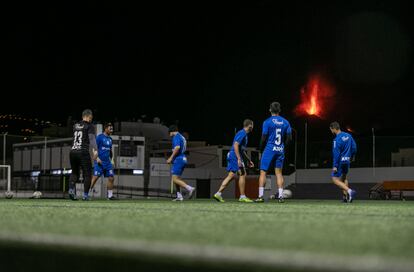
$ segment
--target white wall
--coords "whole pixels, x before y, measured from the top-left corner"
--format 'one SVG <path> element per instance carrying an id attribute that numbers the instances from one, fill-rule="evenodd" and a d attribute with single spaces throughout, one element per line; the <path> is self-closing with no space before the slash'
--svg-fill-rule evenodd
<path id="1" fill-rule="evenodd" d="M 379 168 L 375 168 L 375 173 L 372 168 L 351 168 L 348 176 L 350 181 L 356 183 L 376 183 L 381 182 L 387 180 L 414 180 L 414 167 L 381 167 Z M 331 169 L 297 169 L 297 183 L 331 183 Z"/>

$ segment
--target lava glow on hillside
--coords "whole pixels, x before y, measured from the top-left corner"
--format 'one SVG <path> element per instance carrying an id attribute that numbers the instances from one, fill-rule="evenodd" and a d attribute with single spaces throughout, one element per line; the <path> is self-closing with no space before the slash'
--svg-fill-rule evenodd
<path id="1" fill-rule="evenodd" d="M 334 99 L 335 89 L 333 85 L 325 78 L 320 74 L 311 74 L 306 84 L 301 88 L 301 100 L 300 104 L 296 107 L 295 112 L 297 116 L 303 115 L 316 116 L 320 118 L 325 118 L 327 113 L 333 105 Z"/>

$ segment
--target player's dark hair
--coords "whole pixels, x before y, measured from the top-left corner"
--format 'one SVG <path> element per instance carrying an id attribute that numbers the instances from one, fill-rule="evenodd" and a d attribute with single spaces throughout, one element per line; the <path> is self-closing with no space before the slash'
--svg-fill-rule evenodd
<path id="1" fill-rule="evenodd" d="M 113 127 L 112 123 L 108 122 L 109 123 L 105 123 L 104 128 L 105 129 L 109 127 Z"/>
<path id="2" fill-rule="evenodd" d="M 243 127 L 246 127 L 250 125 L 253 125 L 253 121 L 249 119 L 245 119 L 243 122 Z"/>
<path id="3" fill-rule="evenodd" d="M 272 102 L 270 105 L 270 112 L 273 114 L 279 114 L 281 111 L 281 106 L 279 102 Z"/>
<path id="4" fill-rule="evenodd" d="M 82 118 L 86 116 L 92 116 L 93 115 L 92 110 L 88 109 L 85 109 L 82 113 Z"/>
<path id="5" fill-rule="evenodd" d="M 169 128 L 168 132 L 170 133 L 173 132 L 178 132 L 178 126 L 176 125 L 171 125 Z"/>
<path id="6" fill-rule="evenodd" d="M 336 121 L 335 121 L 330 124 L 330 128 L 333 129 L 339 130 L 340 128 L 340 124 Z"/>

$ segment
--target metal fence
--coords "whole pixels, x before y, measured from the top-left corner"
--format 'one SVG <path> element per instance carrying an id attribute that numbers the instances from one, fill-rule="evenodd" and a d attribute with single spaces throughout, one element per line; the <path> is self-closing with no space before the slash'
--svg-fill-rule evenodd
<path id="1" fill-rule="evenodd" d="M 354 137 L 356 141 L 358 149 L 356 160 L 353 164 L 354 167 L 382 167 L 405 166 L 414 166 L 414 136 L 377 136 L 375 137 Z M 303 137 L 297 137 L 294 134 L 293 142 L 286 151 L 286 165 L 294 165 L 297 169 L 310 168 L 330 168 L 332 165 L 332 141 L 309 141 L 305 144 Z M 20 143 L 38 141 L 44 141 L 45 145 L 52 138 L 41 136 L 20 136 L 16 135 L 2 134 L 0 138 L 1 142 L 0 146 L 1 162 L 0 164 L 13 165 L 13 144 Z M 0 179 L 5 180 L 5 171 L 0 171 Z"/>
<path id="2" fill-rule="evenodd" d="M 353 167 L 384 167 L 407 166 L 414 166 L 414 136 L 405 136 L 401 137 L 393 136 L 378 136 L 374 137 L 364 137 L 362 138 L 354 137 L 357 144 L 357 153 L 355 162 L 352 163 Z M 328 168 L 332 167 L 332 141 L 309 141 L 307 144 L 307 150 L 305 153 L 305 146 L 304 142 L 298 142 L 297 155 L 297 168 Z M 294 156 L 290 152 L 289 156 Z M 305 160 L 305 154 L 307 155 Z"/>

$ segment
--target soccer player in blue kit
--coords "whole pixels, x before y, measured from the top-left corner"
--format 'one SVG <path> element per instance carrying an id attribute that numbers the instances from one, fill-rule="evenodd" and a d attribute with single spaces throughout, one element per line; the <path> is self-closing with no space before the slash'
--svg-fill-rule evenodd
<path id="1" fill-rule="evenodd" d="M 98 151 L 98 156 L 94 163 L 94 172 L 92 180 L 91 191 L 100 176 L 104 175 L 105 178 L 108 178 L 107 189 L 107 196 L 108 200 L 118 200 L 113 194 L 113 187 L 114 179 L 113 164 L 112 157 L 113 159 L 112 148 L 112 139 L 110 136 L 113 132 L 113 127 L 111 123 L 107 123 L 104 127 L 104 132 L 97 136 L 96 140 Z"/>
<path id="2" fill-rule="evenodd" d="M 240 196 L 239 201 L 249 203 L 253 201 L 246 197 L 245 192 L 245 183 L 246 173 L 244 161 L 246 161 L 249 163 L 248 167 L 254 167 L 253 163 L 246 153 L 246 149 L 248 141 L 248 135 L 253 129 L 253 121 L 249 119 L 245 119 L 243 123 L 243 129 L 237 132 L 234 138 L 233 143 L 231 150 L 227 153 L 227 160 L 228 164 L 227 167 L 228 175 L 223 181 L 217 193 L 212 197 L 216 200 L 220 202 L 225 202 L 221 195 L 223 190 L 225 189 L 227 185 L 234 177 L 236 173 L 239 175 L 239 184 Z"/>
<path id="3" fill-rule="evenodd" d="M 259 203 L 264 201 L 263 194 L 264 196 L 264 188 L 266 181 L 266 173 L 271 169 L 275 169 L 275 171 L 278 189 L 278 200 L 280 203 L 284 202 L 283 195 L 283 191 L 284 181 L 282 173 L 284 158 L 285 148 L 292 139 L 291 127 L 288 121 L 279 115 L 281 108 L 280 103 L 276 102 L 270 103 L 270 109 L 271 117 L 270 117 L 264 121 L 263 126 L 262 136 L 260 144 L 260 150 L 262 154 L 260 166 L 259 189 L 258 198 L 254 201 Z"/>
<path id="4" fill-rule="evenodd" d="M 186 147 L 186 140 L 183 135 L 180 134 L 176 125 L 171 125 L 169 128 L 170 137 L 173 137 L 172 142 L 172 152 L 171 156 L 167 159 L 167 163 L 172 165 L 171 174 L 172 172 L 172 182 L 176 185 L 177 191 L 177 198 L 173 201 L 183 201 L 183 197 L 180 190 L 180 187 L 186 189 L 189 194 L 189 199 L 193 196 L 196 189 L 185 183 L 181 178 L 182 174 L 187 163 L 187 159 L 185 155 Z"/>
<path id="5" fill-rule="evenodd" d="M 349 188 L 349 184 L 347 178 L 347 173 L 348 173 L 351 161 L 354 160 L 357 148 L 356 149 L 356 144 L 353 138 L 350 134 L 341 131 L 340 126 L 338 122 L 332 122 L 330 125 L 330 129 L 332 133 L 336 136 L 333 142 L 333 169 L 331 174 L 333 183 L 343 190 L 343 202 L 351 203 L 356 195 L 356 191 Z"/>

